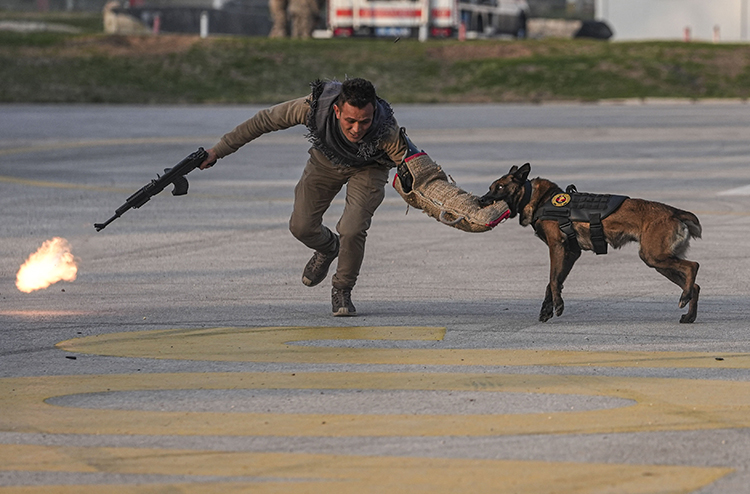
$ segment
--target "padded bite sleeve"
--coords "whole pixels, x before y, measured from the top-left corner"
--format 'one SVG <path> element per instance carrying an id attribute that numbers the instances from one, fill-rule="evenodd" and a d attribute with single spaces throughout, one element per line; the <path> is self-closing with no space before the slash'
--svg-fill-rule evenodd
<path id="1" fill-rule="evenodd" d="M 469 232 L 484 232 L 490 230 L 510 215 L 507 203 L 500 201 L 483 208 L 479 206 L 479 197 L 469 193 L 449 182 L 446 173 L 426 153 L 420 152 L 407 157 L 398 168 L 398 172 L 392 184 L 396 190 L 408 204 L 420 210 L 444 224 Z"/>

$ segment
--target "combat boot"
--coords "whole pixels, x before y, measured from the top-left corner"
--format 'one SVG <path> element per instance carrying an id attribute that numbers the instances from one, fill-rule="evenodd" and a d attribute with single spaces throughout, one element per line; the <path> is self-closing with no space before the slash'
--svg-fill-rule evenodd
<path id="1" fill-rule="evenodd" d="M 326 278 L 330 265 L 337 258 L 339 251 L 339 241 L 338 236 L 335 236 L 335 250 L 332 252 L 327 254 L 317 251 L 313 255 L 306 265 L 303 272 L 302 283 L 307 286 L 312 287 L 317 285 Z"/>
<path id="2" fill-rule="evenodd" d="M 356 310 L 351 300 L 351 288 L 346 288 L 338 289 L 334 287 L 332 290 L 332 312 L 333 316 L 356 316 Z"/>

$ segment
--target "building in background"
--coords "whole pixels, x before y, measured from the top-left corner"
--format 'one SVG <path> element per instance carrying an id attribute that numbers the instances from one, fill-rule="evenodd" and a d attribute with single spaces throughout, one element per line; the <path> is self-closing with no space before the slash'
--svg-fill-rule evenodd
<path id="1" fill-rule="evenodd" d="M 206 35 L 213 34 L 223 34 L 253 36 L 267 36 L 271 30 L 272 24 L 268 6 L 268 0 L 115 0 L 120 3 L 119 8 L 111 9 L 110 13 L 116 16 L 130 16 L 145 26 L 148 31 L 156 33 L 186 33 Z M 126 31 L 118 34 L 130 34 Z M 107 12 L 105 8 L 105 22 Z"/>
<path id="2" fill-rule="evenodd" d="M 748 42 L 748 0 L 596 0 L 595 14 L 597 19 L 605 21 L 614 31 L 614 40 L 681 40 L 743 42 Z"/>
<path id="3" fill-rule="evenodd" d="M 529 7 L 526 0 L 327 0 L 327 35 L 339 37 L 362 36 L 366 37 L 417 38 L 423 40 L 429 38 L 488 38 L 500 36 L 522 38 L 526 37 L 527 21 L 529 14 Z"/>
<path id="4" fill-rule="evenodd" d="M 431 25 L 446 23 L 443 35 L 454 36 L 462 23 L 469 36 L 480 37 L 505 34 L 536 37 L 531 26 L 555 24 L 549 19 L 570 22 L 575 20 L 586 21 L 594 19 L 604 21 L 614 32 L 613 40 L 682 40 L 734 42 L 750 42 L 750 0 L 525 0 L 448 0 L 452 6 L 449 12 L 444 9 L 431 9 L 432 18 Z M 184 32 L 198 32 L 200 17 L 205 12 L 209 16 L 210 33 L 218 33 L 265 36 L 271 31 L 272 22 L 267 0 L 120 0 L 122 9 L 130 10 L 149 29 L 153 29 L 153 19 L 159 18 L 161 31 Z M 105 4 L 112 0 L 0 0 L 0 9 L 8 11 L 76 11 L 101 12 Z M 331 12 L 332 5 L 347 3 L 368 5 L 376 2 L 394 6 L 402 4 L 438 3 L 445 0 L 320 0 L 316 29 L 323 31 L 342 26 L 346 17 Z M 405 32 L 407 27 L 413 30 L 412 21 L 405 21 L 400 11 L 392 9 L 400 19 L 395 23 L 382 18 L 368 28 L 374 29 L 384 22 L 390 22 L 388 35 Z M 496 13 L 513 3 L 525 3 L 529 6 L 522 9 L 524 14 Z M 363 25 L 352 12 L 351 33 Z M 458 4 L 466 7 L 463 12 L 455 13 Z"/>
<path id="5" fill-rule="evenodd" d="M 595 0 L 527 0 L 530 8 L 530 16 L 537 18 L 549 18 L 554 19 L 561 18 L 587 20 L 591 20 L 594 16 Z"/>

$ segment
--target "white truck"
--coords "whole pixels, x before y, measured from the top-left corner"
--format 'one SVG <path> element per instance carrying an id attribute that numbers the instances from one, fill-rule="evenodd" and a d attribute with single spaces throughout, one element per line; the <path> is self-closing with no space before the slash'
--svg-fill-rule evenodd
<path id="1" fill-rule="evenodd" d="M 521 38 L 526 37 L 526 21 L 529 15 L 529 7 L 526 0 L 327 0 L 327 27 L 329 36 L 338 37 L 364 36 L 373 37 L 415 37 L 423 40 L 429 37 L 436 38 L 483 38 L 499 36 L 510 36 Z"/>

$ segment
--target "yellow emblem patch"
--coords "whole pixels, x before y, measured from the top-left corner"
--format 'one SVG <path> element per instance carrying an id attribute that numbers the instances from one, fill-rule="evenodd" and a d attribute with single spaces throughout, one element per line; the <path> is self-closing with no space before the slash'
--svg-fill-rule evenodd
<path id="1" fill-rule="evenodd" d="M 563 193 L 559 193 L 552 198 L 552 204 L 557 207 L 561 207 L 566 205 L 571 201 L 571 197 L 569 194 Z"/>

